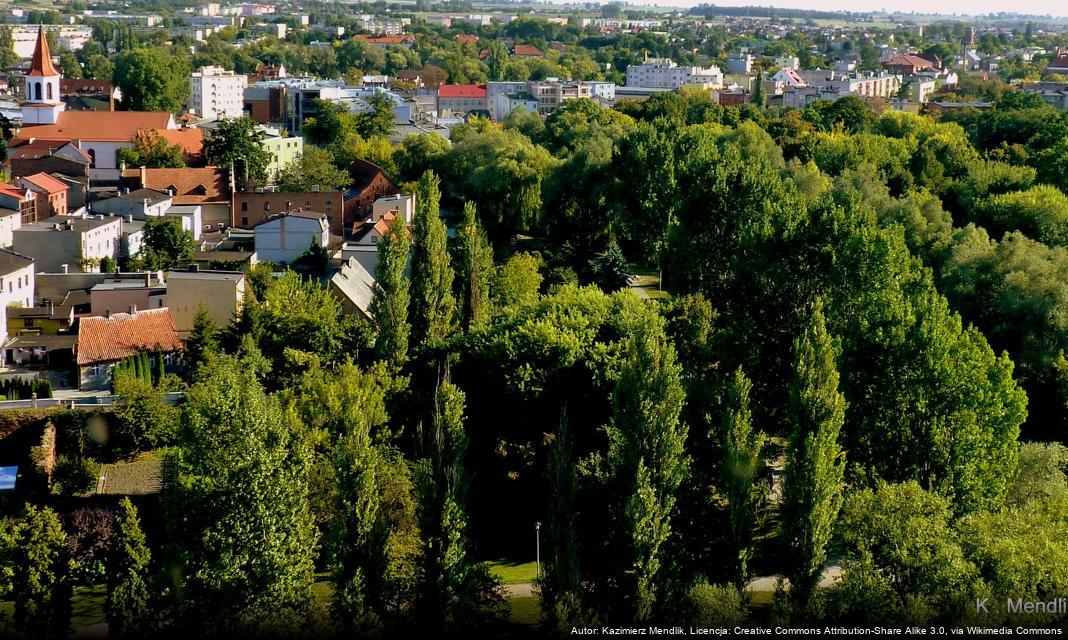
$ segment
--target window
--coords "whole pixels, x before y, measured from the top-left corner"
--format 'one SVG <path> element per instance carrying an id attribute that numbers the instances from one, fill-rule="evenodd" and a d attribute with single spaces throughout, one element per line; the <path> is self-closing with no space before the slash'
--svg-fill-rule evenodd
<path id="1" fill-rule="evenodd" d="M 325 203 L 325 207 L 326 211 L 331 211 L 332 209 L 332 202 L 328 201 Z"/>
<path id="2" fill-rule="evenodd" d="M 34 325 L 34 319 L 32 318 L 24 318 L 24 327 L 27 328 L 32 328 Z"/>
<path id="3" fill-rule="evenodd" d="M 42 93 L 41 82 L 35 82 L 35 94 L 34 99 L 38 100 L 38 101 L 42 100 Z"/>
<path id="4" fill-rule="evenodd" d="M 265 202 L 264 205 L 264 211 L 268 211 L 268 213 L 271 209 L 270 203 L 269 202 Z"/>
<path id="5" fill-rule="evenodd" d="M 247 212 L 248 210 L 248 202 L 246 201 L 241 203 L 241 211 L 243 212 Z"/>
<path id="6" fill-rule="evenodd" d="M 242 221 L 241 226 L 246 227 L 248 226 L 248 222 L 249 220 L 247 216 L 246 217 L 242 217 Z"/>
<path id="7" fill-rule="evenodd" d="M 52 101 L 53 97 L 53 88 L 51 83 L 47 83 L 49 84 L 46 84 L 47 94 L 47 99 Z"/>

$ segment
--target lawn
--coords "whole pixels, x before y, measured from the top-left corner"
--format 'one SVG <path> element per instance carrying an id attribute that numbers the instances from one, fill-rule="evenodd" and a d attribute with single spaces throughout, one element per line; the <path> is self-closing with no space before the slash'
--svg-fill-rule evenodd
<path id="1" fill-rule="evenodd" d="M 536 563 L 532 561 L 527 562 L 504 559 L 498 559 L 489 563 L 491 573 L 500 580 L 502 584 L 517 584 L 533 582 L 537 576 L 537 570 Z"/>
<path id="2" fill-rule="evenodd" d="M 516 624 L 529 625 L 533 625 L 538 624 L 541 620 L 541 611 L 539 599 L 535 596 L 526 596 L 524 597 L 517 597 L 508 599 L 511 609 L 509 621 Z"/>

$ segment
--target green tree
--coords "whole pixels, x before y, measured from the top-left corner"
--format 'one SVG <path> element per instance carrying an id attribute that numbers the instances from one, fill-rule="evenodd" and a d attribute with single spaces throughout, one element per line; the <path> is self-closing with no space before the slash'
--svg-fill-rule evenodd
<path id="1" fill-rule="evenodd" d="M 721 434 L 723 453 L 721 473 L 728 504 L 731 543 L 733 548 L 731 571 L 739 588 L 747 584 L 749 575 L 749 560 L 752 554 L 752 543 L 756 520 L 756 513 L 760 496 L 755 482 L 760 469 L 760 456 L 764 442 L 764 434 L 753 429 L 751 412 L 749 407 L 752 384 L 739 367 L 735 372 L 727 387 L 725 409 Z"/>
<path id="2" fill-rule="evenodd" d="M 497 268 L 491 283 L 491 292 L 496 305 L 500 307 L 517 306 L 524 305 L 536 301 L 543 278 L 539 272 L 541 261 L 538 256 L 527 253 L 517 253 Z"/>
<path id="3" fill-rule="evenodd" d="M 218 340 L 218 331 L 205 304 L 201 301 L 197 306 L 192 329 L 185 341 L 185 348 L 183 361 L 186 380 L 194 379 L 199 368 L 212 357 L 220 352 L 220 346 Z"/>
<path id="4" fill-rule="evenodd" d="M 460 272 L 462 294 L 461 325 L 465 331 L 482 328 L 487 323 L 490 313 L 490 282 L 493 272 L 493 258 L 492 249 L 478 222 L 474 203 L 466 202 L 464 209 L 464 220 L 459 230 L 461 267 Z"/>
<path id="5" fill-rule="evenodd" d="M 390 225 L 388 232 L 378 243 L 379 261 L 375 270 L 374 298 L 369 309 L 377 331 L 375 351 L 379 358 L 398 365 L 407 361 L 411 328 L 409 321 L 410 284 L 405 276 L 410 246 L 407 229 L 403 217 L 397 217 Z"/>
<path id="6" fill-rule="evenodd" d="M 456 302 L 452 292 L 454 275 L 447 250 L 447 232 L 439 213 L 440 190 L 440 179 L 432 172 L 427 172 L 419 180 L 415 190 L 416 211 L 413 223 L 413 236 L 411 266 L 411 306 L 410 313 L 413 347 L 434 345 L 449 335 L 454 327 Z"/>
<path id="7" fill-rule="evenodd" d="M 204 153 L 209 164 L 226 167 L 232 166 L 237 180 L 242 181 L 246 184 L 263 184 L 267 178 L 267 167 L 270 161 L 269 153 L 262 144 L 264 134 L 257 123 L 248 117 L 221 120 L 204 142 Z"/>
<path id="8" fill-rule="evenodd" d="M 154 218 L 147 221 L 144 228 L 144 243 L 140 255 L 147 268 L 153 270 L 165 270 L 185 266 L 192 257 L 195 247 L 192 233 L 183 229 L 180 220 L 173 218 Z"/>
<path id="9" fill-rule="evenodd" d="M 685 400 L 681 369 L 676 362 L 675 352 L 660 327 L 641 328 L 628 342 L 620 376 L 612 396 L 612 417 L 606 432 L 608 438 L 607 475 L 611 484 L 617 487 L 615 514 L 619 539 L 618 573 L 615 577 L 619 611 L 628 613 L 639 622 L 649 620 L 656 612 L 668 584 L 663 547 L 671 535 L 677 490 L 688 473 L 688 457 L 684 449 L 688 427 L 679 419 Z"/>
<path id="10" fill-rule="evenodd" d="M 839 392 L 835 348 L 826 328 L 821 303 L 816 303 L 803 334 L 795 343 L 795 378 L 790 389 L 792 426 L 789 438 L 782 506 L 783 535 L 789 550 L 787 576 L 791 582 L 795 601 L 805 605 L 819 580 L 834 526 L 840 509 L 845 459 L 837 439 L 844 420 L 845 400 Z"/>
<path id="11" fill-rule="evenodd" d="M 111 80 L 115 74 L 115 68 L 113 63 L 107 56 L 100 54 L 95 54 L 88 57 L 85 63 L 85 76 L 89 78 L 101 80 Z"/>
<path id="12" fill-rule="evenodd" d="M 282 169 L 277 176 L 279 190 L 291 192 L 304 192 L 316 190 L 327 191 L 341 190 L 351 183 L 351 178 L 347 172 L 335 167 L 332 154 L 330 152 L 310 144 L 306 144 L 303 149 L 303 154 L 299 159 L 292 162 Z"/>
<path id="13" fill-rule="evenodd" d="M 0 31 L 0 68 L 6 69 L 15 66 L 19 61 L 19 57 L 15 51 L 14 46 L 14 40 L 11 26 L 4 26 Z"/>
<path id="14" fill-rule="evenodd" d="M 184 544 L 182 619 L 187 628 L 275 635 L 290 632 L 302 625 L 312 603 L 312 584 L 318 537 L 308 505 L 311 448 L 295 410 L 264 392 L 253 368 L 244 361 L 222 355 L 207 362 L 196 383 L 187 391 L 181 419 L 182 444 L 176 465 L 176 479 L 169 501 L 171 526 Z"/>
<path id="15" fill-rule="evenodd" d="M 147 365 L 142 365 L 143 371 L 139 375 L 125 370 L 113 373 L 114 394 L 119 397 L 116 410 L 118 425 L 113 429 L 111 446 L 118 451 L 133 452 L 149 450 L 175 443 L 179 410 L 165 399 L 164 389 L 153 385 L 152 374 Z"/>
<path id="16" fill-rule="evenodd" d="M 489 79 L 493 81 L 501 81 L 505 79 L 505 71 L 509 61 L 509 56 L 507 50 L 504 45 L 500 40 L 495 39 L 490 42 L 488 49 L 487 65 L 489 70 Z"/>
<path id="17" fill-rule="evenodd" d="M 144 632 L 148 626 L 150 600 L 148 574 L 151 557 L 145 536 L 142 530 L 137 510 L 125 496 L 119 503 L 115 531 L 109 543 L 107 574 L 107 592 L 105 602 L 105 613 L 108 624 L 109 636 L 116 638 L 132 637 Z"/>
<path id="18" fill-rule="evenodd" d="M 764 79 L 763 71 L 759 71 L 754 79 L 754 83 L 750 103 L 761 109 L 766 106 L 766 97 L 765 90 L 763 85 Z"/>
<path id="19" fill-rule="evenodd" d="M 369 98 L 370 110 L 355 115 L 355 124 L 356 132 L 364 138 L 370 138 L 378 136 L 387 136 L 392 132 L 395 122 L 394 105 L 391 99 L 386 94 L 378 93 Z"/>
<path id="20" fill-rule="evenodd" d="M 59 53 L 59 66 L 65 78 L 81 79 L 83 76 L 83 71 L 77 57 L 70 51 L 64 50 Z M 2 41 L 0 41 L 0 46 L 2 46 Z"/>
<path id="21" fill-rule="evenodd" d="M 165 168 L 182 168 L 186 166 L 184 154 L 180 146 L 176 144 L 170 144 L 156 131 L 141 131 L 136 134 L 133 140 L 133 146 L 119 149 L 118 155 L 119 161 L 130 167 Z"/>
<path id="22" fill-rule="evenodd" d="M 71 587 L 69 579 L 69 554 L 66 535 L 56 513 L 48 507 L 38 508 L 29 504 L 19 532 L 19 541 L 14 554 L 14 575 L 12 581 L 15 628 L 32 636 L 41 637 L 45 636 L 64 637 L 67 633 L 71 614 L 70 607 Z"/>
<path id="23" fill-rule="evenodd" d="M 468 553 L 466 494 L 470 479 L 466 464 L 468 440 L 464 425 L 465 394 L 446 379 L 440 383 L 435 391 L 433 424 L 426 443 L 430 458 L 423 464 L 421 527 L 425 542 L 425 549 L 422 579 L 416 607 L 420 622 L 430 628 L 440 630 L 475 626 L 498 611 L 502 602 L 486 566 L 473 560 Z"/>
<path id="24" fill-rule="evenodd" d="M 168 54 L 165 50 L 152 48 L 138 48 L 119 54 L 115 61 L 114 78 L 115 83 L 122 91 L 124 102 L 129 109 L 137 111 L 163 111 L 177 114 L 183 110 L 190 91 L 189 79 L 190 65 L 187 58 Z"/>

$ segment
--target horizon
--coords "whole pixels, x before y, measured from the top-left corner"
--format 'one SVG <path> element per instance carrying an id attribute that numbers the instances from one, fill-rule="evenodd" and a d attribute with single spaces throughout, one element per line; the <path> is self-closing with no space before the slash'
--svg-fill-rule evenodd
<path id="1" fill-rule="evenodd" d="M 938 4 L 938 13 L 931 14 L 931 3 L 920 0 L 899 0 L 892 2 L 880 0 L 723 0 L 712 2 L 702 0 L 646 0 L 623 3 L 632 6 L 646 5 L 691 8 L 704 4 L 722 7 L 739 7 L 752 6 L 821 11 L 856 12 L 878 12 L 904 14 L 914 13 L 924 15 L 981 17 L 991 14 L 1008 13 L 1053 18 L 1068 18 L 1068 7 L 1051 0 L 1019 0 L 1011 4 L 1010 11 L 1006 11 L 1006 4 L 1001 0 L 945 0 Z M 554 4 L 575 4 L 575 0 L 549 0 Z"/>

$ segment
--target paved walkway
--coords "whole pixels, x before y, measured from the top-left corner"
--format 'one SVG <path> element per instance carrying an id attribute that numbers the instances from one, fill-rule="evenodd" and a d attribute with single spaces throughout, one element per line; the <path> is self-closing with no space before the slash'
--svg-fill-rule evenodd
<path id="1" fill-rule="evenodd" d="M 538 589 L 531 583 L 504 584 L 503 587 L 506 598 L 530 597 L 536 595 Z"/>

